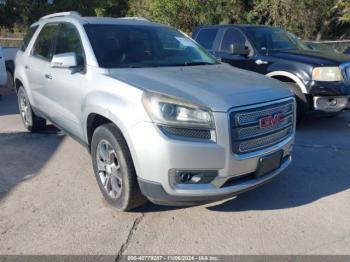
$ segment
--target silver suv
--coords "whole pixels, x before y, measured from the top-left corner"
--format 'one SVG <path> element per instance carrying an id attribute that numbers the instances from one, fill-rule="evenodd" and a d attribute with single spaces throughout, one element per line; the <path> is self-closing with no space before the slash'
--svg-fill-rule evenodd
<path id="1" fill-rule="evenodd" d="M 45 129 L 47 119 L 87 147 L 91 152 L 93 167 L 100 189 L 108 202 L 120 210 L 128 210 L 138 206 L 148 199 L 154 203 L 170 205 L 191 205 L 231 197 L 265 183 L 283 171 L 291 162 L 291 154 L 295 131 L 295 99 L 282 83 L 254 73 L 238 69 L 219 62 L 194 41 L 174 28 L 138 18 L 110 18 L 82 17 L 74 12 L 54 14 L 44 17 L 32 25 L 24 43 L 16 58 L 15 80 L 20 110 L 24 125 L 30 132 Z"/>

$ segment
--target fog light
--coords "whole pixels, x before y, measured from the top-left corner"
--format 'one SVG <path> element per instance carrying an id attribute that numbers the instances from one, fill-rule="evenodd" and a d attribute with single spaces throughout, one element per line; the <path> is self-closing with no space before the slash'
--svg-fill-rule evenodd
<path id="1" fill-rule="evenodd" d="M 187 183 L 192 179 L 193 175 L 193 174 L 186 172 L 180 172 L 179 175 L 179 179 L 181 183 Z"/>
<path id="2" fill-rule="evenodd" d="M 179 170 L 175 172 L 175 183 L 178 184 L 208 184 L 217 176 L 218 172 L 216 171 L 199 171 L 183 170 Z"/>
<path id="3" fill-rule="evenodd" d="M 333 98 L 332 99 L 328 99 L 327 104 L 329 106 L 336 106 L 337 104 L 337 100 Z"/>
<path id="4" fill-rule="evenodd" d="M 348 102 L 348 98 L 346 97 L 314 97 L 314 108 L 317 110 L 319 110 L 327 112 L 338 112 L 342 110 L 347 106 Z"/>

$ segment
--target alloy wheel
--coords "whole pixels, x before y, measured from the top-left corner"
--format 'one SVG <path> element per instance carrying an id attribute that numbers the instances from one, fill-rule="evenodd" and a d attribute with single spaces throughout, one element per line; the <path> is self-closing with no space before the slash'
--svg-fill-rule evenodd
<path id="1" fill-rule="evenodd" d="M 20 110 L 21 116 L 23 120 L 25 125 L 28 126 L 30 125 L 31 121 L 31 111 L 29 103 L 24 93 L 22 92 L 21 91 L 19 99 L 20 105 Z"/>
<path id="2" fill-rule="evenodd" d="M 101 140 L 98 144 L 97 148 L 96 157 L 99 178 L 106 192 L 111 198 L 116 199 L 120 196 L 122 189 L 122 174 L 121 167 L 118 160 L 117 155 L 111 144 L 106 140 Z"/>

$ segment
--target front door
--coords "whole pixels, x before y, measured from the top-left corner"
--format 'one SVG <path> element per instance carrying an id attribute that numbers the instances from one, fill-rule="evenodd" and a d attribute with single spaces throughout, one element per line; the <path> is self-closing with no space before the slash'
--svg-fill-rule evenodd
<path id="1" fill-rule="evenodd" d="M 222 41 L 218 49 L 215 53 L 217 57 L 221 58 L 222 62 L 224 62 L 236 67 L 260 73 L 264 73 L 264 69 L 267 65 L 267 61 L 266 61 L 257 54 L 255 54 L 254 50 L 251 44 L 245 35 L 237 28 L 227 28 L 224 33 Z M 247 55 L 234 55 L 230 53 L 230 44 L 237 45 L 244 45 L 248 47 L 251 52 Z"/>
<path id="2" fill-rule="evenodd" d="M 60 24 L 59 31 L 54 50 L 54 55 L 74 52 L 77 58 L 78 66 L 73 68 L 57 68 L 49 67 L 46 71 L 46 87 L 45 87 L 47 98 L 48 96 L 54 108 L 54 113 L 51 117 L 52 121 L 56 123 L 64 129 L 77 137 L 81 137 L 83 131 L 81 128 L 81 111 L 82 99 L 84 91 L 82 84 L 81 86 L 82 81 L 85 77 L 85 61 L 83 48 L 77 28 L 73 24 L 67 23 Z"/>

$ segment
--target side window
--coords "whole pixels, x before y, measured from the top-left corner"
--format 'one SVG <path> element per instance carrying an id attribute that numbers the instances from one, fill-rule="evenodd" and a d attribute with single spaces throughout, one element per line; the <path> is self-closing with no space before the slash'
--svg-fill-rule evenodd
<path id="1" fill-rule="evenodd" d="M 75 53 L 77 57 L 77 61 L 79 66 L 83 66 L 84 64 L 84 55 L 83 48 L 79 34 L 78 30 L 76 28 L 73 24 L 65 23 L 64 23 L 60 25 L 60 27 L 59 32 L 56 43 L 54 55 L 66 53 L 73 52 Z"/>
<path id="2" fill-rule="evenodd" d="M 38 27 L 39 26 L 32 26 L 34 27 L 30 27 L 27 33 L 24 38 L 20 47 L 20 50 L 24 52 L 26 49 L 29 43 L 32 38 Z"/>
<path id="3" fill-rule="evenodd" d="M 58 31 L 58 24 L 48 24 L 43 27 L 43 28 L 39 34 L 35 43 L 34 46 L 32 53 L 33 55 L 49 61 L 51 60 L 52 56 L 52 44 L 55 38 Z"/>
<path id="4" fill-rule="evenodd" d="M 201 29 L 198 34 L 196 38 L 196 41 L 206 49 L 208 50 L 212 50 L 213 46 L 218 30 L 218 29 L 213 28 L 211 29 Z"/>
<path id="5" fill-rule="evenodd" d="M 220 50 L 225 52 L 229 52 L 231 43 L 232 44 L 236 44 L 247 45 L 249 46 L 248 42 L 246 38 L 239 30 L 232 28 L 228 29 L 227 29 L 225 33 L 222 41 Z"/>

